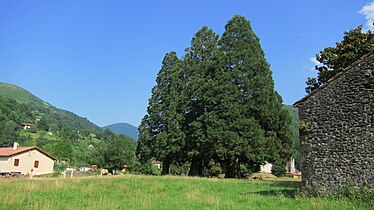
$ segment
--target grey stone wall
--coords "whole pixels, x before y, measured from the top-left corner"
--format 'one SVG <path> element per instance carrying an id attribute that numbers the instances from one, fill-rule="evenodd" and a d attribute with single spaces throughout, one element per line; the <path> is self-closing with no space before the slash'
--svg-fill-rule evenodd
<path id="1" fill-rule="evenodd" d="M 307 194 L 315 193 L 318 190 L 324 189 L 328 193 L 345 187 L 350 184 L 353 184 L 360 187 L 367 186 L 374 189 L 374 53 L 365 56 L 355 63 L 339 76 L 330 81 L 328 85 L 326 85 L 310 95 L 302 101 L 295 104 L 299 109 L 300 120 L 307 124 L 311 131 L 301 137 L 302 187 L 302 191 Z"/>

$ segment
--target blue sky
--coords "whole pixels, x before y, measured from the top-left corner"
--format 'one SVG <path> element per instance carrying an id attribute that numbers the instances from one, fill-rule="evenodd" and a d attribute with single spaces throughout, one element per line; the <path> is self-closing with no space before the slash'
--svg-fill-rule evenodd
<path id="1" fill-rule="evenodd" d="M 176 50 L 179 57 L 183 56 L 185 48 L 189 46 L 192 37 L 204 24 L 221 35 L 228 20 L 236 14 L 243 15 L 250 20 L 254 31 L 259 37 L 267 59 L 271 66 L 276 89 L 282 95 L 285 104 L 292 104 L 305 95 L 305 81 L 308 76 L 314 76 L 312 57 L 326 46 L 334 46 L 336 41 L 341 41 L 344 32 L 374 19 L 374 5 L 370 1 L 360 0 L 266 1 L 242 0 L 173 1 L 165 0 L 152 1 L 88 0 L 44 1 L 0 0 L 0 81 L 21 86 L 40 98 L 59 108 L 66 109 L 86 118 L 100 126 L 118 122 L 127 122 L 137 126 L 146 112 L 147 104 L 165 53 Z"/>

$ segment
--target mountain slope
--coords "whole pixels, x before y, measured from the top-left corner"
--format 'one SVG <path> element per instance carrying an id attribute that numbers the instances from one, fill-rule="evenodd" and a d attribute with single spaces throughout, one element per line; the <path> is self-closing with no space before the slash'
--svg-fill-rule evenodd
<path id="1" fill-rule="evenodd" d="M 98 126 L 84 118 L 77 115 L 71 112 L 65 110 L 59 109 L 45 102 L 24 89 L 15 85 L 11 84 L 4 83 L 0 83 L 0 96 L 1 96 L 13 99 L 22 104 L 27 104 L 28 109 L 34 114 L 31 120 L 30 118 L 30 123 L 35 123 L 42 119 L 49 125 L 53 123 L 58 125 L 61 128 L 67 126 L 77 130 L 87 130 L 91 132 L 100 132 L 102 129 Z"/>
<path id="2" fill-rule="evenodd" d="M 44 102 L 26 90 L 22 88 L 15 85 L 4 83 L 0 82 L 0 95 L 2 96 L 11 98 L 15 100 L 20 103 L 40 102 L 40 103 Z"/>
<path id="3" fill-rule="evenodd" d="M 134 126 L 130 124 L 126 123 L 117 123 L 113 124 L 103 127 L 104 129 L 108 129 L 116 133 L 125 135 L 130 137 L 136 140 L 138 139 L 138 135 L 139 135 L 137 127 Z"/>

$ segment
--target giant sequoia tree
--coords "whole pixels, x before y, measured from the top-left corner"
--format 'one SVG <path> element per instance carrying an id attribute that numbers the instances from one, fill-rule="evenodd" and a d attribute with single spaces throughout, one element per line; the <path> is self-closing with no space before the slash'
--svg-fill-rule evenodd
<path id="1" fill-rule="evenodd" d="M 202 175 L 204 165 L 207 165 L 210 161 L 214 152 L 212 148 L 215 142 L 208 134 L 208 128 L 211 127 L 208 120 L 213 106 L 212 102 L 215 96 L 214 90 L 218 85 L 215 80 L 215 75 L 218 68 L 217 68 L 215 60 L 215 53 L 217 48 L 218 36 L 212 30 L 205 26 L 196 33 L 191 42 L 191 46 L 186 50 L 187 52 L 184 58 L 185 80 L 186 82 L 185 91 L 187 98 L 185 110 L 186 122 L 185 131 L 187 138 L 187 148 L 188 156 L 191 160 L 191 167 L 189 173 L 192 176 L 198 176 Z"/>
<path id="2" fill-rule="evenodd" d="M 225 31 L 220 41 L 220 49 L 225 53 L 225 70 L 230 73 L 230 83 L 233 87 L 230 96 L 230 105 L 227 111 L 229 125 L 227 125 L 231 138 L 226 138 L 219 142 L 223 149 L 226 166 L 226 177 L 235 177 L 239 176 L 241 162 L 253 171 L 259 169 L 259 166 L 265 159 L 274 163 L 284 164 L 291 154 L 290 146 L 291 142 L 290 136 L 288 113 L 282 109 L 282 99 L 274 90 L 274 83 L 272 79 L 272 73 L 266 60 L 258 38 L 252 30 L 249 21 L 241 16 L 236 16 L 229 21 L 225 27 Z"/>
<path id="3" fill-rule="evenodd" d="M 184 119 L 183 110 L 183 80 L 184 76 L 181 70 L 181 62 L 174 51 L 166 54 L 162 63 L 162 67 L 157 76 L 156 80 L 157 84 L 152 90 L 152 95 L 149 101 L 149 105 L 147 110 L 148 114 L 143 118 L 142 123 L 139 128 L 140 133 L 138 151 L 138 156 L 143 162 L 152 157 L 162 161 L 163 165 L 162 169 L 162 174 L 168 174 L 170 165 L 174 161 L 181 157 L 179 154 L 184 145 L 185 134 L 182 130 L 182 123 Z"/>
<path id="4" fill-rule="evenodd" d="M 148 114 L 144 118 L 139 128 L 140 134 L 138 145 L 138 156 L 144 163 L 147 159 L 156 158 L 163 162 L 163 174 L 167 174 L 170 163 L 182 163 L 187 162 L 191 164 L 189 175 L 199 176 L 212 167 L 220 167 L 227 177 L 240 177 L 241 168 L 245 167 L 251 171 L 259 170 L 259 165 L 266 160 L 277 165 L 284 165 L 291 155 L 292 141 L 290 137 L 289 117 L 287 112 L 282 108 L 282 99 L 274 90 L 274 83 L 272 79 L 272 73 L 260 45 L 259 40 L 252 30 L 249 21 L 241 16 L 234 16 L 225 27 L 225 31 L 220 40 L 218 36 L 211 29 L 204 27 L 197 32 L 191 42 L 191 44 L 181 62 L 174 53 L 169 53 L 165 56 L 162 68 L 157 77 L 157 84 L 153 89 L 148 108 Z"/>

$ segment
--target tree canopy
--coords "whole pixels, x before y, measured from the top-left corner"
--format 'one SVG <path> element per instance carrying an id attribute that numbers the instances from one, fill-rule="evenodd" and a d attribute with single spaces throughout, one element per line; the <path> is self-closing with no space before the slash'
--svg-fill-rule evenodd
<path id="1" fill-rule="evenodd" d="M 309 93 L 315 89 L 322 85 L 335 75 L 340 72 L 362 56 L 374 50 L 374 35 L 372 31 L 364 32 L 362 30 L 362 24 L 356 28 L 345 33 L 342 41 L 336 43 L 336 47 L 327 47 L 318 54 L 316 56 L 317 61 L 318 61 L 322 64 L 315 66 L 315 70 L 319 72 L 317 78 L 308 78 L 306 82 L 307 86 L 306 88 L 306 92 Z"/>
<path id="2" fill-rule="evenodd" d="M 167 174 L 171 165 L 183 168 L 186 164 L 190 165 L 189 175 L 194 176 L 208 175 L 224 172 L 226 177 L 240 177 L 244 167 L 248 171 L 256 171 L 265 160 L 283 166 L 292 154 L 292 135 L 290 129 L 290 119 L 287 111 L 282 108 L 282 99 L 274 90 L 274 84 L 270 67 L 266 60 L 258 38 L 253 31 L 248 20 L 242 16 L 235 16 L 225 25 L 225 31 L 221 38 L 205 25 L 194 36 L 182 59 L 178 58 L 174 52 L 167 53 L 164 58 L 162 67 L 156 79 L 157 84 L 152 90 L 152 95 L 149 101 L 147 112 L 139 128 L 140 133 L 137 150 L 138 158 L 145 163 L 151 159 L 156 159 L 163 162 L 163 174 Z"/>

